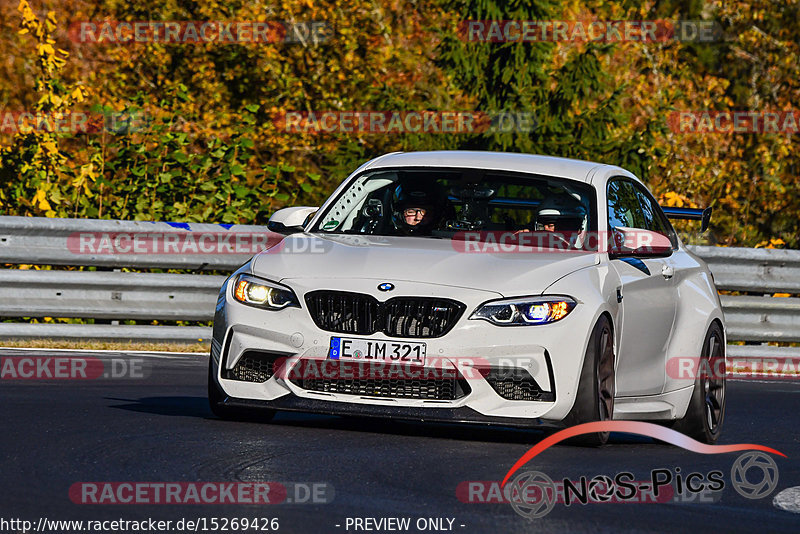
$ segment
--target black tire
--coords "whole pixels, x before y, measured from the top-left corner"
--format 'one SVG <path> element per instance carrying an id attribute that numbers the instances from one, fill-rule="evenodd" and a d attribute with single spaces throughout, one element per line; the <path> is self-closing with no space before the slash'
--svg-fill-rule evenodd
<path id="1" fill-rule="evenodd" d="M 209 358 L 208 391 L 209 406 L 213 414 L 224 420 L 260 422 L 267 422 L 273 418 L 276 412 L 274 410 L 262 409 L 252 409 L 236 408 L 224 405 L 224 402 L 228 397 L 221 388 L 216 379 L 213 358 Z"/>
<path id="2" fill-rule="evenodd" d="M 611 420 L 613 416 L 615 385 L 613 338 L 613 333 L 610 322 L 606 316 L 601 316 L 594 328 L 590 337 L 581 373 L 578 390 L 574 405 L 564 421 L 569 426 L 590 422 Z M 610 432 L 598 432 L 574 437 L 569 440 L 570 444 L 585 446 L 601 446 L 608 442 Z"/>
<path id="3" fill-rule="evenodd" d="M 716 322 L 711 325 L 704 340 L 693 393 L 684 417 L 674 422 L 672 428 L 703 443 L 714 444 L 720 435 L 725 413 L 726 382 L 724 365 L 719 366 L 720 359 L 725 362 L 725 348 L 721 327 Z"/>

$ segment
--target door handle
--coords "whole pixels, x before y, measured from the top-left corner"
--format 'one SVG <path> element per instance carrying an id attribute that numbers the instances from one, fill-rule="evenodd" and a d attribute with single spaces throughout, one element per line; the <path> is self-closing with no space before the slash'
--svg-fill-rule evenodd
<path id="1" fill-rule="evenodd" d="M 662 274 L 664 278 L 668 280 L 672 278 L 674 274 L 674 268 L 670 265 L 666 264 L 662 266 L 661 273 Z"/>

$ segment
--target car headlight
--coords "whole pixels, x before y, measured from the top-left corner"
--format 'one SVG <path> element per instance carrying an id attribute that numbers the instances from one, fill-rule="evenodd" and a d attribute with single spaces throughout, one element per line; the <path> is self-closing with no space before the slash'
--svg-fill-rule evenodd
<path id="1" fill-rule="evenodd" d="M 242 274 L 236 278 L 233 293 L 234 299 L 241 303 L 261 308 L 273 310 L 279 310 L 288 307 L 300 307 L 297 297 L 291 289 L 276 283 L 248 275 Z"/>
<path id="2" fill-rule="evenodd" d="M 491 301 L 483 304 L 471 315 L 469 319 L 483 319 L 499 326 L 517 326 L 549 324 L 557 321 L 569 314 L 576 305 L 576 300 L 563 296 L 549 296 L 547 297 L 526 297 Z"/>

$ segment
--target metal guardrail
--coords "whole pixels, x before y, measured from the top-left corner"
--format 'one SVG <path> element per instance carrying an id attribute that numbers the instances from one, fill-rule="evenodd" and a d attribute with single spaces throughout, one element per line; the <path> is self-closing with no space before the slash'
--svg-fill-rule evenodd
<path id="1" fill-rule="evenodd" d="M 256 252 L 280 241 L 284 237 L 260 226 L 70 219 L 0 217 L 0 264 L 94 266 L 105 271 L 71 271 L 0 269 L 0 317 L 38 317 L 89 318 L 104 321 L 208 321 L 212 319 L 218 291 L 225 277 L 216 275 L 113 272 L 110 268 L 210 270 L 231 271 L 245 262 Z M 770 297 L 774 293 L 800 293 L 800 251 L 692 246 L 691 250 L 708 262 L 719 290 L 750 292 L 748 296 L 721 295 L 729 340 L 753 342 L 800 342 L 800 298 Z M 193 341 L 210 339 L 211 329 L 206 327 L 52 324 L 0 323 L 0 339 L 25 338 L 111 339 Z M 731 353 L 753 353 L 779 355 L 798 355 L 800 349 L 750 345 L 746 347 L 731 346 Z"/>
<path id="2" fill-rule="evenodd" d="M 36 270 L 0 270 L 0 317 L 47 317 L 128 320 L 154 320 L 207 321 L 212 319 L 218 292 L 224 280 L 225 276 L 178 274 Z"/>
<path id="3" fill-rule="evenodd" d="M 2 216 L 0 220 L 0 264 L 96 267 L 99 271 L 76 271 L 21 269 L 0 269 L 0 317 L 49 317 L 112 320 L 210 321 L 224 276 L 180 274 L 114 272 L 110 269 L 176 269 L 196 271 L 232 271 L 247 261 L 254 254 L 279 242 L 284 237 L 261 226 L 193 223 L 41 218 Z M 105 324 L 0 323 L 0 339 L 45 338 L 159 341 L 209 341 L 212 328 Z"/>
<path id="4" fill-rule="evenodd" d="M 725 316 L 728 340 L 761 343 L 771 342 L 792 343 L 800 342 L 800 298 L 788 297 L 774 297 L 774 293 L 800 294 L 800 250 L 763 249 L 693 246 L 691 250 L 706 261 L 713 275 L 718 289 L 722 291 L 747 292 L 747 295 L 720 295 Z M 729 345 L 728 354 L 734 357 L 783 358 L 800 358 L 800 347 L 757 345 L 750 344 L 743 346 Z"/>
<path id="5" fill-rule="evenodd" d="M 800 298 L 745 296 L 738 296 L 720 295 L 726 320 L 728 339 L 736 341 L 773 342 L 800 342 Z"/>
<path id="6" fill-rule="evenodd" d="M 778 359 L 785 358 L 800 359 L 800 347 L 775 346 L 763 345 L 727 345 L 727 358 L 749 358 L 762 359 L 771 358 Z M 800 368 L 796 370 L 800 373 Z"/>
<path id="7" fill-rule="evenodd" d="M 259 251 L 280 241 L 284 237 L 261 226 L 191 223 L 41 218 L 0 216 L 0 263 L 18 264 L 73 266 L 89 266 L 119 268 L 146 269 L 234 270 Z"/>
<path id="8" fill-rule="evenodd" d="M 718 288 L 722 290 L 755 292 L 768 294 L 777 293 L 787 293 L 796 294 L 800 293 L 800 250 L 764 249 L 693 246 L 690 249 L 705 260 L 713 274 Z"/>

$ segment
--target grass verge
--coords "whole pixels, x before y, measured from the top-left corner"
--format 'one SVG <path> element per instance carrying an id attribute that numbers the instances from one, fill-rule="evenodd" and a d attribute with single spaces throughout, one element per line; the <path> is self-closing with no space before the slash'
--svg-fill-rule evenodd
<path id="1" fill-rule="evenodd" d="M 84 341 L 55 340 L 45 339 L 31 339 L 29 340 L 0 340 L 0 347 L 19 348 L 46 349 L 106 350 L 123 351 L 171 352 L 209 353 L 210 344 L 202 343 L 155 343 L 133 342 L 99 341 L 88 340 Z"/>

